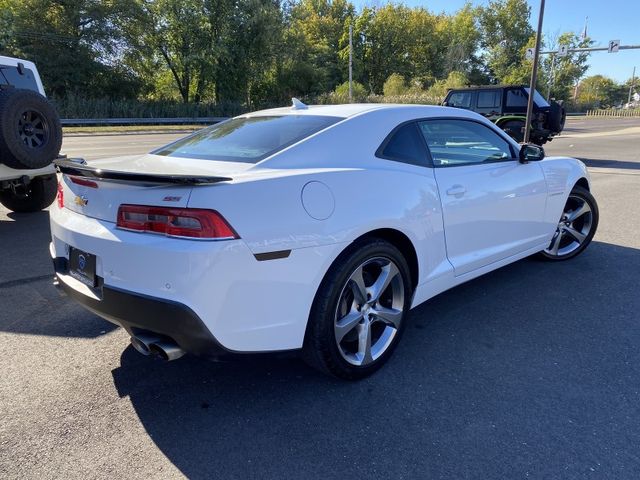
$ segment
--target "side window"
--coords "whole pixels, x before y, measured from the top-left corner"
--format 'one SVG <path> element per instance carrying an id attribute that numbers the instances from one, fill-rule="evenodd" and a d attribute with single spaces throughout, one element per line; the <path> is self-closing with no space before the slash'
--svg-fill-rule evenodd
<path id="1" fill-rule="evenodd" d="M 507 91 L 506 102 L 506 107 L 518 107 L 516 108 L 526 107 L 528 102 L 528 98 L 527 97 L 522 90 L 518 89 L 511 89 Z"/>
<path id="2" fill-rule="evenodd" d="M 466 108 L 470 108 L 471 106 L 472 92 L 453 92 L 449 97 L 447 101 L 447 106 Z"/>
<path id="3" fill-rule="evenodd" d="M 479 90 L 478 93 L 477 108 L 495 108 L 499 107 L 500 103 L 499 98 L 499 90 Z"/>
<path id="4" fill-rule="evenodd" d="M 416 124 L 412 122 L 401 126 L 390 135 L 383 143 L 378 150 L 377 156 L 383 158 L 420 166 L 428 166 L 428 153 L 425 148 Z"/>
<path id="5" fill-rule="evenodd" d="M 419 123 L 419 127 L 429 148 L 433 163 L 435 167 L 446 167 L 479 164 L 513 159 L 513 152 L 508 142 L 490 128 L 477 122 L 465 120 L 446 119 L 440 120 L 426 120 Z"/>

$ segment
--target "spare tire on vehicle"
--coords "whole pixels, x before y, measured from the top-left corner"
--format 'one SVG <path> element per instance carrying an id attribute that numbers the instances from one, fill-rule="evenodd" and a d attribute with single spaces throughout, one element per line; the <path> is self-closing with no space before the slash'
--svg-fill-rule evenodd
<path id="1" fill-rule="evenodd" d="M 549 124 L 548 128 L 552 131 L 556 133 L 560 133 L 563 129 L 565 124 L 566 118 L 566 112 L 562 101 L 551 100 L 550 105 Z"/>
<path id="2" fill-rule="evenodd" d="M 42 168 L 48 165 L 58 156 L 62 142 L 62 130 L 59 116 L 51 104 L 45 97 L 34 91 L 14 88 L 0 89 L 0 162 L 14 169 L 35 169 Z"/>

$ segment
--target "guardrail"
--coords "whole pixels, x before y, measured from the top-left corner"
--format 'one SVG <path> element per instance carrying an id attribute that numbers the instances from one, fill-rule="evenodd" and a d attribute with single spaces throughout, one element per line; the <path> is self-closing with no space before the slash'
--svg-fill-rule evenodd
<path id="1" fill-rule="evenodd" d="M 114 126 L 147 125 L 207 125 L 217 123 L 227 119 L 229 117 L 183 117 L 179 118 L 118 118 L 96 119 L 61 119 L 62 126 Z"/>
<path id="2" fill-rule="evenodd" d="M 615 117 L 619 118 L 628 117 L 633 117 L 640 118 L 640 109 L 630 109 L 626 110 L 618 109 L 601 109 L 597 110 L 591 110 L 587 111 L 587 116 L 604 117 Z"/>

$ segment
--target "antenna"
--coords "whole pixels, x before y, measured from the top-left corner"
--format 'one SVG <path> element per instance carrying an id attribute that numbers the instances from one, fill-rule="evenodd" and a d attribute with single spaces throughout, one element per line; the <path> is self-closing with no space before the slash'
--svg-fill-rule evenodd
<path id="1" fill-rule="evenodd" d="M 290 107 L 294 110 L 301 110 L 308 109 L 308 106 L 301 101 L 297 98 L 293 97 L 292 100 L 292 107 Z"/>

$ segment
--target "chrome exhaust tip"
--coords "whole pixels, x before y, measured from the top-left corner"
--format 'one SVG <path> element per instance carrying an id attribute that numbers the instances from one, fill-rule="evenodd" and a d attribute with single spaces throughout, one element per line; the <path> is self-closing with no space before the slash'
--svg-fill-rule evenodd
<path id="1" fill-rule="evenodd" d="M 146 356 L 152 355 L 156 355 L 163 359 L 168 361 L 175 360 L 183 356 L 186 352 L 170 339 L 164 339 L 158 336 L 147 334 L 140 334 L 131 336 L 130 341 L 132 346 L 140 353 Z"/>
<path id="2" fill-rule="evenodd" d="M 183 356 L 186 352 L 178 346 L 175 342 L 162 340 L 151 345 L 151 352 L 157 355 L 167 361 L 175 360 Z"/>
<path id="3" fill-rule="evenodd" d="M 131 336 L 130 340 L 131 344 L 137 351 L 143 355 L 148 356 L 152 353 L 152 345 L 157 342 L 162 340 L 158 337 L 144 334 Z"/>

